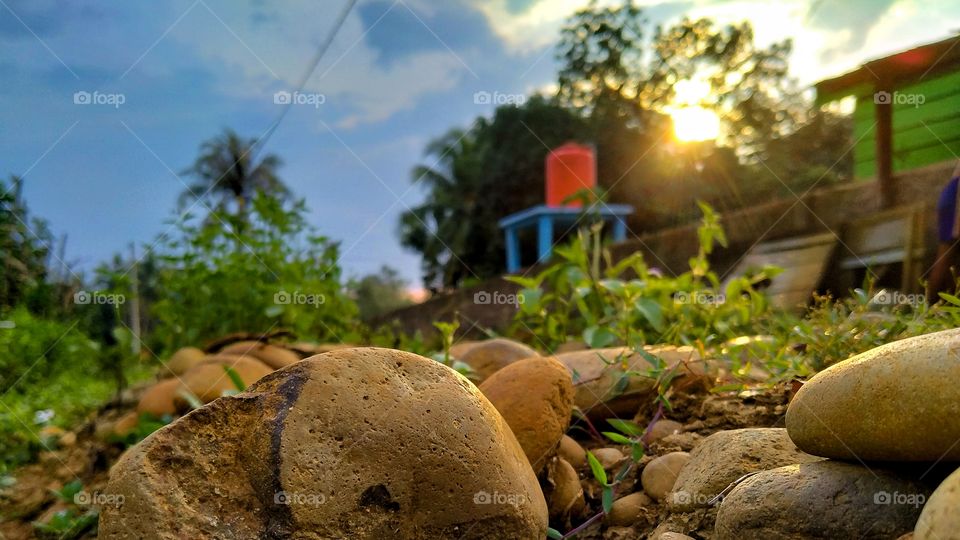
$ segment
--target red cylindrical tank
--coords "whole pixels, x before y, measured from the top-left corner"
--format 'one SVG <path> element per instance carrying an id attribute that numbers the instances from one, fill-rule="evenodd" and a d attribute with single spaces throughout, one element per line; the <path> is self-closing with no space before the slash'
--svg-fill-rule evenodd
<path id="1" fill-rule="evenodd" d="M 545 186 L 546 196 L 546 204 L 551 207 L 568 206 L 578 207 L 583 205 L 580 200 L 566 203 L 563 201 L 582 189 L 593 189 L 596 185 L 596 161 L 594 151 L 592 147 L 570 142 L 555 149 L 547 155 L 545 164 L 546 178 Z"/>

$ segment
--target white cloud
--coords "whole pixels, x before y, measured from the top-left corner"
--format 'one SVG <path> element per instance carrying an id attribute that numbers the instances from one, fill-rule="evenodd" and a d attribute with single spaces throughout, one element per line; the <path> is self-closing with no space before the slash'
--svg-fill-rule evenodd
<path id="1" fill-rule="evenodd" d="M 333 7 L 306 0 L 285 3 L 282 8 L 258 8 L 265 11 L 258 23 L 253 20 L 255 9 L 208 0 L 210 11 L 200 6 L 171 33 L 177 40 L 187 44 L 214 69 L 226 68 L 241 74 L 244 83 L 237 85 L 232 77 L 222 91 L 247 97 L 271 99 L 275 90 L 293 88 L 299 81 L 343 4 L 339 2 Z M 331 107 L 348 112 L 348 116 L 337 121 L 341 127 L 354 127 L 361 124 L 385 120 L 398 112 L 412 108 L 427 96 L 454 88 L 467 69 L 454 55 L 445 49 L 415 53 L 386 66 L 378 62 L 378 53 L 366 44 L 368 34 L 389 29 L 375 25 L 367 30 L 355 10 L 347 19 L 330 49 L 306 85 L 304 91 L 322 93 Z M 406 9 L 397 3 L 392 9 Z"/>

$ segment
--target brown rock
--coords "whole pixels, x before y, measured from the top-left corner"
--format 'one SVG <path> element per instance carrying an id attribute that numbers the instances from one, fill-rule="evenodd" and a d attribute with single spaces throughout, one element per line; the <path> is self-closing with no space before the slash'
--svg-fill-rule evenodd
<path id="1" fill-rule="evenodd" d="M 236 386 L 223 366 L 229 366 L 237 373 L 246 386 L 251 385 L 262 377 L 272 372 L 272 369 L 256 359 L 243 356 L 218 355 L 208 357 L 205 361 L 184 373 L 181 379 L 183 389 L 191 393 L 204 403 L 208 403 L 222 396 L 225 391 L 237 391 Z M 178 404 L 184 399 L 177 394 L 175 400 Z"/>
<path id="2" fill-rule="evenodd" d="M 134 411 L 130 411 L 122 416 L 113 423 L 112 430 L 113 435 L 120 437 L 124 437 L 133 432 L 139 426 L 139 417 L 138 413 Z"/>
<path id="3" fill-rule="evenodd" d="M 624 454 L 618 449 L 610 447 L 605 447 L 592 450 L 591 452 L 604 469 L 608 470 L 616 466 L 624 460 L 625 458 Z"/>
<path id="4" fill-rule="evenodd" d="M 504 418 L 524 450 L 535 472 L 539 472 L 548 459 L 553 456 L 560 441 L 569 426 L 574 394 L 571 379 L 564 366 L 554 359 L 547 357 L 534 357 L 515 362 L 496 372 L 481 384 L 479 388 Z"/>
<path id="5" fill-rule="evenodd" d="M 811 454 L 837 459 L 852 459 L 868 461 L 960 461 L 960 395 L 960 332 L 960 328 L 900 340 L 873 349 L 833 365 L 818 373 L 800 388 L 789 405 L 786 416 L 786 426 L 790 436 L 799 448 Z"/>
<path id="6" fill-rule="evenodd" d="M 895 538 L 911 530 L 919 517 L 922 505 L 932 489 L 897 472 L 845 462 L 822 460 L 816 462 L 787 466 L 760 472 L 742 481 L 724 499 L 717 514 L 715 531 L 717 540 L 737 540 L 745 538 L 762 538 L 772 540 L 790 540 L 802 538 L 846 538 L 883 539 Z"/>
<path id="7" fill-rule="evenodd" d="M 165 364 L 166 369 L 173 375 L 181 375 L 197 364 L 203 361 L 206 356 L 203 351 L 195 347 L 183 347 L 176 351 Z"/>
<path id="8" fill-rule="evenodd" d="M 535 350 L 521 343 L 503 338 L 497 338 L 481 342 L 473 346 L 463 354 L 458 359 L 471 367 L 478 381 L 483 381 L 497 371 L 519 360 L 540 356 Z"/>
<path id="9" fill-rule="evenodd" d="M 341 343 L 323 343 L 301 342 L 297 342 L 285 345 L 285 348 L 297 353 L 300 358 L 305 358 L 319 354 L 346 348 L 354 348 L 356 345 Z"/>
<path id="10" fill-rule="evenodd" d="M 449 354 L 454 358 L 459 359 L 476 346 L 484 342 L 483 341 L 477 340 L 462 340 L 455 343 L 450 347 Z"/>
<path id="11" fill-rule="evenodd" d="M 575 440 L 567 435 L 564 435 L 561 439 L 558 449 L 558 455 L 565 460 L 576 469 L 578 470 L 586 466 L 587 463 L 586 452 L 582 446 Z"/>
<path id="12" fill-rule="evenodd" d="M 650 540 L 694 540 L 693 538 L 687 535 L 680 533 L 667 531 L 659 533 L 655 536 L 651 536 Z"/>
<path id="13" fill-rule="evenodd" d="M 105 493 L 123 496 L 124 505 L 101 508 L 99 534 L 105 539 L 314 537 L 318 538 L 544 538 L 547 527 L 547 507 L 536 478 L 509 427 L 485 397 L 464 377 L 435 361 L 405 352 L 373 348 L 352 348 L 309 358 L 262 378 L 246 392 L 219 399 L 162 428 L 125 453 L 113 467 Z"/>
<path id="14" fill-rule="evenodd" d="M 783 428 L 749 428 L 721 431 L 709 436 L 692 450 L 689 464 L 683 468 L 674 487 L 673 494 L 667 501 L 671 511 L 689 511 L 693 509 L 706 507 L 713 498 L 745 474 L 792 464 L 816 461 L 821 459 L 802 452 L 795 446 Z"/>
<path id="15" fill-rule="evenodd" d="M 161 417 L 168 414 L 172 415 L 176 413 L 175 398 L 181 383 L 179 379 L 174 378 L 161 381 L 148 388 L 142 395 L 137 407 L 138 413 L 148 413 L 157 417 Z"/>
<path id="16" fill-rule="evenodd" d="M 681 423 L 667 419 L 661 419 L 655 422 L 648 433 L 644 435 L 643 440 L 647 445 L 651 444 L 671 435 L 678 433 L 682 430 L 683 426 Z"/>
<path id="17" fill-rule="evenodd" d="M 672 452 L 656 458 L 647 464 L 642 471 L 641 480 L 644 491 L 653 498 L 662 501 L 673 488 L 681 469 L 690 459 L 690 454 L 683 452 Z"/>
<path id="18" fill-rule="evenodd" d="M 552 471 L 551 480 L 553 487 L 549 502 L 550 515 L 552 519 L 559 519 L 583 507 L 584 503 L 584 497 L 578 474 L 572 465 L 560 457 Z"/>
<path id="19" fill-rule="evenodd" d="M 614 501 L 606 518 L 608 523 L 615 526 L 629 526 L 634 524 L 643 515 L 644 509 L 653 504 L 653 502 L 644 492 L 637 492 L 620 498 Z"/>
<path id="20" fill-rule="evenodd" d="M 955 539 L 960 535 L 960 484 L 960 469 L 957 469 L 939 485 L 924 506 L 914 531 L 914 539 L 921 540 Z"/>
<path id="21" fill-rule="evenodd" d="M 300 360 L 300 356 L 293 351 L 280 347 L 256 341 L 241 341 L 230 344 L 219 351 L 219 354 L 249 356 L 257 359 L 273 369 L 280 369 L 296 362 Z"/>
<path id="22" fill-rule="evenodd" d="M 643 356 L 623 347 L 562 353 L 555 356 L 572 372 L 576 391 L 575 404 L 582 411 L 592 418 L 608 418 L 614 416 L 635 414 L 638 406 L 649 401 L 656 392 L 656 383 L 653 378 L 640 376 L 629 377 L 626 386 L 621 382 L 627 371 L 649 373 L 655 368 Z M 704 376 L 703 366 L 696 351 L 691 347 L 657 346 L 645 346 L 645 351 L 663 360 L 668 369 L 674 369 L 677 376 L 672 383 L 676 386 L 682 386 Z"/>

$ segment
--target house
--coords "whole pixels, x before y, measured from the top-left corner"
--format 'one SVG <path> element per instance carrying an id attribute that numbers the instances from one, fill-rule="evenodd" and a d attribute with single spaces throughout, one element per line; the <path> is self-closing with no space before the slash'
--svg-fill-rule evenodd
<path id="1" fill-rule="evenodd" d="M 854 119 L 854 174 L 857 179 L 876 179 L 883 208 L 898 204 L 893 182 L 895 175 L 940 162 L 957 160 L 960 155 L 960 35 L 948 38 L 868 62 L 852 72 L 816 83 L 817 103 L 824 104 L 851 96 L 856 100 Z"/>

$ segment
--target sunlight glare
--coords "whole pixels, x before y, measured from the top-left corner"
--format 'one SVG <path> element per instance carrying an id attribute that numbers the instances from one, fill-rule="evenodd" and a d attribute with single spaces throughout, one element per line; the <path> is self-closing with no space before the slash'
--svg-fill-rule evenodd
<path id="1" fill-rule="evenodd" d="M 716 139 L 719 133 L 720 125 L 719 119 L 715 112 L 698 106 L 676 108 L 670 114 L 673 122 L 675 137 L 682 142 L 702 141 Z"/>

